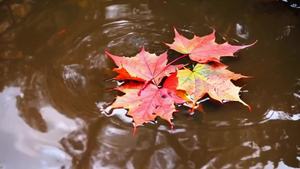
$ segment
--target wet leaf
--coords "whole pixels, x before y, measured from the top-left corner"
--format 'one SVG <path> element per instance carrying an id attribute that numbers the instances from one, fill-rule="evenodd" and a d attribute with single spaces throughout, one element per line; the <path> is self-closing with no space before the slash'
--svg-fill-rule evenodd
<path id="1" fill-rule="evenodd" d="M 214 30 L 211 34 L 201 37 L 195 36 L 191 39 L 187 39 L 187 38 L 179 34 L 176 29 L 174 29 L 175 33 L 175 35 L 174 42 L 171 44 L 167 44 L 170 48 L 178 52 L 185 54 L 189 54 L 190 59 L 200 63 L 215 62 L 220 62 L 220 58 L 223 56 L 234 56 L 234 53 L 241 49 L 243 49 L 252 45 L 244 45 L 240 46 L 230 45 L 230 44 L 226 42 L 222 44 L 219 44 L 215 42 L 215 32 Z"/>
<path id="2" fill-rule="evenodd" d="M 118 74 L 115 79 L 118 80 L 127 80 L 120 86 L 116 89 L 126 94 L 117 97 L 115 101 L 111 106 L 113 108 L 123 108 L 128 109 L 128 115 L 133 118 L 135 128 L 146 123 L 153 121 L 158 117 L 162 118 L 171 124 L 172 115 L 176 111 L 175 104 L 182 104 L 191 108 L 190 113 L 196 110 L 203 111 L 202 107 L 199 103 L 204 95 L 208 94 L 211 98 L 219 101 L 223 103 L 226 101 L 237 101 L 250 108 L 245 102 L 240 99 L 239 94 L 241 87 L 236 86 L 230 81 L 248 77 L 228 71 L 226 66 L 220 62 L 220 57 L 225 56 L 232 56 L 237 51 L 251 45 L 239 46 L 231 45 L 227 43 L 219 44 L 215 43 L 215 37 L 214 32 L 208 35 L 202 37 L 194 36 L 191 40 L 181 36 L 175 29 L 175 38 L 173 44 L 168 44 L 170 48 L 184 54 L 168 63 L 166 52 L 158 56 L 147 52 L 143 48 L 136 56 L 130 57 L 121 57 L 106 52 L 106 55 L 112 59 L 118 67 L 114 69 Z M 182 69 L 183 65 L 171 65 L 179 60 L 188 56 L 190 59 L 201 63 L 196 64 L 192 70 L 186 68 Z M 213 64 L 207 62 L 214 62 Z"/>
<path id="3" fill-rule="evenodd" d="M 176 66 L 171 65 L 167 65 L 168 60 L 167 59 L 167 54 L 166 52 L 158 56 L 157 55 L 146 52 L 143 48 L 136 56 L 132 57 L 122 57 L 110 54 L 109 52 L 106 52 L 107 56 L 109 56 L 115 63 L 118 67 L 119 68 L 113 70 L 119 73 L 119 75 L 115 78 L 118 80 L 128 80 L 147 81 L 145 82 L 152 81 L 158 85 L 164 77 L 169 75 L 171 73 L 176 71 Z"/>
<path id="4" fill-rule="evenodd" d="M 248 107 L 249 107 L 245 102 L 240 99 L 239 94 L 241 88 L 234 85 L 230 80 L 237 80 L 241 78 L 245 78 L 248 76 L 239 75 L 241 74 L 236 74 L 228 70 L 223 66 L 215 67 L 205 64 L 197 64 L 192 70 L 186 69 L 180 70 L 177 72 L 178 84 L 177 89 L 186 91 L 189 96 L 194 102 L 194 103 L 201 98 L 206 94 L 207 94 L 212 98 L 221 102 L 222 103 L 225 101 L 237 101 Z"/>
<path id="5" fill-rule="evenodd" d="M 172 74 L 165 80 L 165 81 L 163 85 L 163 87 L 167 89 L 182 100 L 180 103 L 184 102 L 188 102 L 191 101 L 187 96 L 186 92 L 183 90 L 179 90 L 177 89 L 178 85 L 178 83 L 177 72 L 176 72 Z"/>
<path id="6" fill-rule="evenodd" d="M 112 108 L 123 108 L 128 109 L 128 115 L 132 116 L 134 122 L 134 126 L 136 127 L 149 122 L 153 121 L 157 117 L 167 120 L 171 125 L 172 114 L 176 111 L 174 103 L 178 101 L 176 97 L 171 94 L 168 89 L 164 88 L 159 88 L 153 84 L 149 84 L 139 95 L 139 91 L 143 88 L 143 84 L 127 84 L 117 89 L 126 94 L 122 96 L 118 96 L 114 103 L 112 104 Z"/>

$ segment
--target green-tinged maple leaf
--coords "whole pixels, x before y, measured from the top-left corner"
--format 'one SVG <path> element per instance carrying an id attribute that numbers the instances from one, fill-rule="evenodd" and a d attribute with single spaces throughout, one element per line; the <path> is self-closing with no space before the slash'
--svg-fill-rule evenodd
<path id="1" fill-rule="evenodd" d="M 158 56 L 147 52 L 143 48 L 136 56 L 130 57 L 121 57 L 106 52 L 106 55 L 110 57 L 118 67 L 114 69 L 118 74 L 115 80 L 127 80 L 122 86 L 116 88 L 125 94 L 121 96 L 118 96 L 111 106 L 113 108 L 124 108 L 128 110 L 127 114 L 133 118 L 135 128 L 139 126 L 152 121 L 159 117 L 167 121 L 171 124 L 171 120 L 174 112 L 176 112 L 175 105 L 184 103 L 184 105 L 191 108 L 191 113 L 196 109 L 203 112 L 202 106 L 198 102 L 203 96 L 207 94 L 212 98 L 223 103 L 226 101 L 237 101 L 250 108 L 239 96 L 241 87 L 235 86 L 231 81 L 247 77 L 240 74 L 236 74 L 228 70 L 226 66 L 219 62 L 222 56 L 233 56 L 234 53 L 241 49 L 251 46 L 252 45 L 236 46 L 227 43 L 219 44 L 215 43 L 215 34 L 214 30 L 211 34 L 201 37 L 195 36 L 191 39 L 188 39 L 178 33 L 175 28 L 175 36 L 173 44 L 167 44 L 170 48 L 184 54 L 168 63 L 166 52 Z M 192 70 L 186 68 L 182 69 L 183 65 L 172 65 L 177 61 L 188 56 L 192 60 L 198 62 Z M 209 62 L 214 62 L 212 66 Z"/>
<path id="2" fill-rule="evenodd" d="M 190 112 L 193 113 L 195 108 L 196 109 L 203 113 L 203 109 L 201 105 L 196 105 L 194 100 L 190 98 L 186 91 L 184 90 L 177 89 L 178 85 L 177 71 L 176 73 L 172 73 L 169 77 L 167 77 L 163 85 L 164 87 L 165 88 L 169 90 L 173 95 L 175 95 L 182 100 L 180 103 L 185 103 L 185 107 L 186 106 L 191 108 Z"/>
<path id="3" fill-rule="evenodd" d="M 159 88 L 153 84 L 150 84 L 145 87 L 141 93 L 138 92 L 142 89 L 144 85 L 142 84 L 136 85 L 138 84 L 130 84 L 130 83 L 118 88 L 117 89 L 126 94 L 122 96 L 118 96 L 114 103 L 110 106 L 113 108 L 123 108 L 128 109 L 128 115 L 132 116 L 134 122 L 134 126 L 136 127 L 149 122 L 153 121 L 157 117 L 167 120 L 171 124 L 172 115 L 176 110 L 174 104 L 182 101 L 181 99 L 172 94 L 172 92 L 165 88 Z"/>
<path id="4" fill-rule="evenodd" d="M 148 82 L 153 80 L 155 84 L 159 84 L 164 77 L 169 75 L 171 73 L 176 71 L 176 66 L 171 65 L 167 65 L 168 60 L 167 59 L 167 54 L 166 52 L 158 56 L 147 52 L 146 52 L 143 47 L 142 49 L 136 56 L 132 57 L 122 57 L 110 54 L 109 52 L 106 52 L 106 55 L 110 57 L 115 63 L 115 64 L 119 67 L 113 70 L 120 74 L 115 78 L 118 80 L 131 80 L 144 81 Z"/>
<path id="5" fill-rule="evenodd" d="M 167 44 L 170 48 L 178 52 L 185 54 L 189 54 L 190 59 L 196 61 L 200 63 L 205 63 L 213 61 L 214 62 L 220 62 L 220 58 L 223 56 L 234 56 L 233 54 L 238 51 L 238 50 L 243 49 L 252 45 L 245 45 L 239 46 L 231 45 L 227 43 L 219 44 L 215 42 L 215 32 L 214 30 L 211 34 L 201 37 L 195 36 L 191 39 L 188 39 L 178 33 L 176 29 L 174 29 L 175 33 L 175 35 L 174 42 L 171 44 Z"/>
<path id="6" fill-rule="evenodd" d="M 236 80 L 247 77 L 239 74 L 236 74 L 228 70 L 223 66 L 215 67 L 205 64 L 198 64 L 191 70 L 187 69 L 179 70 L 177 73 L 178 83 L 177 90 L 184 90 L 194 102 L 194 103 L 201 98 L 207 93 L 210 97 L 223 103 L 225 101 L 237 101 L 250 108 L 245 102 L 240 99 L 239 94 L 241 88 L 234 85 L 230 80 Z"/>

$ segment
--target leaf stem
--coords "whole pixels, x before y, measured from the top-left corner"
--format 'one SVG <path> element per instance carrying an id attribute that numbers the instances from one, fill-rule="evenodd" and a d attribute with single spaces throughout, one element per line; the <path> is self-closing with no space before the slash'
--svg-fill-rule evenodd
<path id="1" fill-rule="evenodd" d="M 185 54 L 175 59 L 166 65 L 166 67 L 164 67 L 164 69 L 155 76 L 157 76 L 164 72 L 170 65 L 179 60 L 189 55 L 187 54 Z M 153 78 L 148 81 L 152 81 L 155 77 L 153 77 Z"/>
<path id="2" fill-rule="evenodd" d="M 175 59 L 166 65 L 165 69 L 172 64 L 177 61 L 189 55 L 187 54 L 183 54 L 185 55 L 182 55 L 179 57 Z"/>
<path id="3" fill-rule="evenodd" d="M 183 54 L 185 55 L 180 55 L 182 56 L 178 57 L 166 65 L 166 67 L 164 67 L 164 69 L 156 75 L 156 77 L 165 71 L 170 65 L 179 60 L 189 55 L 187 54 Z M 155 81 L 153 81 L 155 77 L 152 78 L 148 81 L 147 81 L 143 87 L 142 87 L 138 93 L 138 96 L 140 96 L 142 91 L 152 82 L 158 87 L 159 83 L 158 85 Z"/>
<path id="4" fill-rule="evenodd" d="M 138 96 L 140 96 L 142 91 L 150 84 L 153 79 L 153 77 L 151 80 L 147 81 L 146 82 L 140 90 L 139 89 Z M 154 84 L 157 86 L 158 86 L 156 83 Z"/>

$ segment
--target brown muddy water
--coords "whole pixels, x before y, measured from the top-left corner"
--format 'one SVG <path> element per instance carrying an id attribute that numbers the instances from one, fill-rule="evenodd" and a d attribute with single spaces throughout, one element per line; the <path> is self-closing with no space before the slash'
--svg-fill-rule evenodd
<path id="1" fill-rule="evenodd" d="M 40 1 L 0 0 L 0 169 L 66 169 L 70 168 L 81 169 L 174 169 L 227 168 L 300 168 L 300 12 L 296 3 L 273 0 L 132 0 L 44 0 Z M 204 102 L 205 113 L 197 113 L 192 116 L 187 115 L 187 110 L 183 109 L 174 117 L 175 128 L 171 131 L 168 124 L 160 120 L 155 124 L 151 124 L 138 128 L 137 134 L 133 137 L 130 119 L 124 116 L 125 110 L 116 110 L 109 114 L 105 113 L 117 94 L 111 90 L 117 83 L 109 79 L 116 75 L 111 71 L 113 64 L 103 53 L 105 48 L 115 54 L 131 56 L 137 53 L 143 45 L 148 51 L 160 53 L 167 49 L 160 42 L 172 42 L 173 34 L 172 29 L 173 25 L 189 37 L 192 32 L 201 35 L 211 32 L 211 28 L 216 29 L 219 41 L 226 40 L 234 44 L 248 44 L 258 40 L 254 46 L 238 53 L 239 57 L 222 60 L 234 71 L 255 77 L 239 82 L 243 86 L 242 98 L 253 107 L 252 113 L 238 103 L 218 104 L 209 100 Z"/>

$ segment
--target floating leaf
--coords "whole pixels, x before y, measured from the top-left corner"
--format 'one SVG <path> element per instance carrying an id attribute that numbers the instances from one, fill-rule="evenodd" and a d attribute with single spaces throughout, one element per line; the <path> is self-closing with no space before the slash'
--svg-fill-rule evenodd
<path id="1" fill-rule="evenodd" d="M 207 93 L 210 97 L 223 103 L 225 101 L 237 101 L 243 104 L 248 107 L 250 107 L 240 99 L 239 94 L 241 88 L 234 85 L 230 80 L 236 80 L 247 77 L 239 74 L 236 74 L 226 69 L 226 67 L 215 67 L 205 64 L 197 64 L 192 70 L 186 69 L 180 70 L 177 72 L 178 84 L 177 89 L 186 91 L 187 93 L 194 102 L 194 103 L 201 98 Z"/>
<path id="2" fill-rule="evenodd" d="M 245 102 L 240 99 L 239 94 L 241 87 L 236 86 L 230 81 L 248 77 L 240 74 L 236 74 L 228 70 L 226 66 L 219 61 L 222 56 L 233 56 L 234 52 L 252 45 L 236 46 L 227 43 L 219 44 L 215 43 L 215 34 L 214 30 L 211 34 L 201 37 L 195 36 L 191 39 L 188 39 L 178 33 L 175 28 L 175 36 L 173 44 L 167 44 L 170 48 L 184 54 L 168 63 L 166 52 L 158 56 L 147 52 L 143 48 L 135 57 L 121 57 L 106 52 L 106 55 L 112 59 L 118 67 L 114 69 L 118 74 L 115 80 L 127 80 L 120 86 L 116 89 L 126 94 L 117 97 L 110 107 L 115 108 L 123 108 L 128 109 L 127 114 L 133 118 L 135 128 L 146 123 L 153 121 L 158 117 L 162 118 L 171 124 L 172 115 L 176 111 L 175 104 L 182 104 L 191 108 L 190 113 L 196 110 L 203 111 L 202 107 L 199 103 L 204 95 L 208 94 L 210 97 L 223 103 L 226 101 L 237 101 L 250 108 Z M 191 60 L 199 62 L 192 70 L 186 68 L 182 69 L 183 65 L 172 65 L 176 62 L 188 55 Z M 214 62 L 213 64 L 207 62 Z"/>
<path id="3" fill-rule="evenodd" d="M 117 88 L 122 92 L 126 94 L 122 96 L 118 96 L 114 103 L 112 104 L 112 108 L 123 108 L 128 109 L 128 115 L 132 116 L 134 122 L 134 126 L 136 127 L 149 122 L 153 121 L 157 117 L 167 120 L 171 125 L 172 114 L 176 111 L 174 103 L 179 101 L 168 89 L 164 88 L 159 88 L 153 84 L 148 84 L 139 95 L 140 90 L 143 88 L 143 84 L 139 85 L 133 84 L 134 85 L 128 84 L 124 87 Z"/>
<path id="4" fill-rule="evenodd" d="M 214 30 L 211 34 L 201 37 L 195 36 L 191 39 L 187 39 L 187 38 L 179 34 L 176 29 L 174 29 L 175 33 L 175 35 L 174 42 L 171 44 L 167 44 L 170 48 L 178 52 L 185 54 L 189 54 L 190 59 L 200 63 L 205 63 L 213 61 L 214 62 L 220 62 L 220 58 L 223 56 L 234 56 L 233 54 L 238 51 L 238 50 L 243 49 L 252 45 L 245 45 L 239 46 L 231 45 L 226 42 L 222 44 L 217 44 L 215 41 L 215 32 Z"/>
<path id="5" fill-rule="evenodd" d="M 171 65 L 167 65 L 168 60 L 167 59 L 167 54 L 166 52 L 158 56 L 147 52 L 146 52 L 143 47 L 142 49 L 136 56 L 132 57 L 122 57 L 110 54 L 111 53 L 107 52 L 106 53 L 115 63 L 118 67 L 118 68 L 114 70 L 120 74 L 115 78 L 118 80 L 136 80 L 141 81 L 143 80 L 147 82 L 152 81 L 154 81 L 155 84 L 159 84 L 164 77 L 169 75 L 171 73 L 176 71 L 176 66 Z"/>

